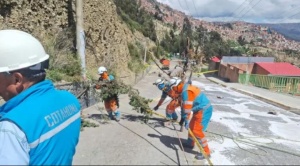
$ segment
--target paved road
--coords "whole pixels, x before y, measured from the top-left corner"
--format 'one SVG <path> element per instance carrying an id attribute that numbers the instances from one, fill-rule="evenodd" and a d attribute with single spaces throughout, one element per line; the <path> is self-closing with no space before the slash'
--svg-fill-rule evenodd
<path id="1" fill-rule="evenodd" d="M 193 84 L 201 87 L 202 91 L 207 94 L 214 106 L 214 110 L 211 122 L 208 128 L 209 145 L 213 152 L 211 160 L 216 165 L 267 165 L 291 165 L 300 164 L 300 131 L 299 133 L 300 116 L 253 98 L 213 83 L 203 78 L 194 78 Z M 80 140 L 74 160 L 74 164 L 85 164 L 114 165 L 118 164 L 127 165 L 182 165 L 207 164 L 207 161 L 195 161 L 194 154 L 199 150 L 195 147 L 192 151 L 186 149 L 184 153 L 180 148 L 178 134 L 183 142 L 187 137 L 187 130 L 182 133 L 176 131 L 174 128 L 179 129 L 178 125 L 164 127 L 162 121 L 159 117 L 153 117 L 148 124 L 144 124 L 140 121 L 139 114 L 132 110 L 128 103 L 128 98 L 124 94 L 121 98 L 121 104 L 122 120 L 118 123 L 114 121 L 108 121 L 103 118 L 106 113 L 102 110 L 103 104 L 101 103 L 84 110 L 84 114 L 92 118 L 101 125 L 96 128 L 85 128 L 81 135 Z M 134 87 L 140 90 L 141 95 L 155 100 L 150 106 L 154 106 L 162 93 L 151 84 L 157 79 L 157 68 L 153 68 L 151 72 L 156 71 L 156 72 L 147 76 Z M 157 112 L 164 114 L 164 105 Z M 185 155 L 188 160 L 185 160 Z"/>
<path id="2" fill-rule="evenodd" d="M 300 99 L 300 96 L 295 96 L 288 94 L 271 91 L 267 89 L 255 87 L 256 86 L 245 85 L 237 83 L 227 82 L 225 82 L 218 78 L 213 76 L 207 76 L 206 78 L 211 81 L 217 84 L 233 89 L 237 91 L 259 99 L 280 107 L 285 109 L 286 110 L 293 112 L 297 114 L 300 114 L 300 107 L 299 103 Z"/>
<path id="3" fill-rule="evenodd" d="M 204 79 L 199 79 L 199 85 L 211 100 L 214 106 L 214 111 L 210 125 L 208 129 L 208 133 L 211 137 L 209 144 L 215 152 L 212 156 L 212 161 L 216 164 L 234 164 L 257 165 L 261 164 L 280 165 L 286 164 L 291 165 L 296 164 L 300 164 L 300 155 L 299 151 L 300 147 L 300 135 L 299 130 L 300 120 L 300 116 L 253 98 L 224 87 L 211 83 Z M 223 137 L 218 137 L 218 135 L 211 134 L 210 132 L 216 133 L 224 135 Z M 247 141 L 251 143 L 250 145 L 240 141 Z M 290 153 L 298 153 L 298 156 L 288 154 Z M 225 138 L 224 136 L 230 137 L 234 137 L 234 139 Z"/>

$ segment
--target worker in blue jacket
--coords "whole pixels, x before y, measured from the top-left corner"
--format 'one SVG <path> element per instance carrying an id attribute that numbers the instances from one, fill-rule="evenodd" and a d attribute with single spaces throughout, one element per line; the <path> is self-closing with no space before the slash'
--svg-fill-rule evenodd
<path id="1" fill-rule="evenodd" d="M 157 79 L 155 83 L 152 84 L 156 85 L 162 92 L 162 94 L 160 99 L 156 106 L 153 108 L 156 112 L 158 109 L 163 103 L 168 96 L 172 99 L 171 100 L 167 106 L 166 109 L 166 116 L 168 120 L 172 120 L 176 121 L 178 117 L 176 111 L 174 110 L 178 107 L 180 107 L 180 100 L 178 100 L 179 96 L 174 93 L 171 89 L 169 85 L 165 80 L 161 79 Z"/>
<path id="2" fill-rule="evenodd" d="M 0 30 L 0 96 L 7 102 L 0 107 L 0 165 L 71 165 L 75 151 L 76 146 L 78 142 L 81 124 L 80 111 L 80 104 L 76 97 L 70 92 L 56 89 L 51 81 L 46 79 L 46 74 L 45 70 L 49 65 L 49 58 L 40 42 L 30 34 L 17 30 Z"/>

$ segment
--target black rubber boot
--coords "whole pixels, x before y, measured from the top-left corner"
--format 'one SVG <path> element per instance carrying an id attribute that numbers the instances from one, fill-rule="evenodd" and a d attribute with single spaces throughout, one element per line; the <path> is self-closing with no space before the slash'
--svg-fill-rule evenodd
<path id="1" fill-rule="evenodd" d="M 195 157 L 195 159 L 200 160 L 204 160 L 205 158 L 203 154 L 202 153 L 198 153 Z M 209 158 L 212 156 L 208 155 L 208 159 Z"/>
<path id="2" fill-rule="evenodd" d="M 194 149 L 193 148 L 195 147 L 191 145 L 186 143 L 184 143 L 182 144 L 184 148 Z"/>
<path id="3" fill-rule="evenodd" d="M 183 126 L 180 126 L 180 132 L 183 132 Z"/>

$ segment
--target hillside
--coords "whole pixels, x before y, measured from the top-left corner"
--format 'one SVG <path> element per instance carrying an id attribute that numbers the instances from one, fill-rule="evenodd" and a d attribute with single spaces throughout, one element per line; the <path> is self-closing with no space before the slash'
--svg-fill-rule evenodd
<path id="1" fill-rule="evenodd" d="M 300 42 L 300 23 L 286 23 L 282 24 L 257 24 L 259 25 L 269 27 L 274 30 L 282 34 L 287 38 L 292 40 L 296 40 L 296 41 Z"/>
<path id="2" fill-rule="evenodd" d="M 178 48 L 182 52 L 182 43 L 186 43 L 182 39 L 182 32 L 185 31 L 184 36 L 188 35 L 186 30 L 187 26 L 191 27 L 194 35 L 190 35 L 189 38 L 193 38 L 191 49 L 189 51 L 192 56 L 196 58 L 198 62 L 207 60 L 211 57 L 216 55 L 243 56 L 271 56 L 275 57 L 275 60 L 279 62 L 289 62 L 299 66 L 300 64 L 300 42 L 291 39 L 286 37 L 278 31 L 267 26 L 263 25 L 258 25 L 241 21 L 237 22 L 209 22 L 191 17 L 180 11 L 176 10 L 165 4 L 160 3 L 155 0 L 137 0 L 143 8 L 153 15 L 159 22 L 166 27 L 173 27 L 173 32 L 171 31 L 169 36 L 164 37 L 163 47 L 169 49 L 169 52 L 178 52 Z M 213 41 L 210 39 L 218 39 L 217 35 L 220 35 L 223 41 Z M 174 29 L 174 25 L 176 25 L 177 29 Z M 207 40 L 209 42 L 203 42 L 203 40 Z M 189 23 L 186 22 L 187 19 Z"/>
<path id="3" fill-rule="evenodd" d="M 67 76 L 72 77 L 80 74 L 80 66 L 78 66 L 78 58 L 76 58 L 75 33 L 75 19 L 76 17 L 74 0 L 58 0 L 38 1 L 16 0 L 2 0 L 0 3 L 0 29 L 5 29 L 9 28 L 20 29 L 30 33 L 40 39 L 50 55 L 50 64 L 52 75 L 59 79 L 66 79 Z M 97 68 L 101 65 L 105 66 L 118 76 L 123 78 L 126 83 L 130 84 L 134 83 L 135 77 L 135 73 L 128 69 L 128 64 L 131 60 L 128 44 L 135 44 L 137 40 L 145 37 L 138 32 L 133 33 L 123 21 L 121 20 L 116 11 L 116 7 L 113 0 L 85 0 L 83 12 L 84 14 L 84 25 L 86 40 L 86 61 L 88 76 L 97 78 Z M 68 75 L 60 75 L 60 71 L 67 72 Z"/>
<path id="4" fill-rule="evenodd" d="M 186 15 L 182 12 L 171 8 L 167 5 L 158 2 L 154 0 L 142 0 L 141 3 L 144 8 L 149 12 L 153 14 L 158 13 L 164 23 L 171 25 L 175 22 L 179 27 L 182 27 L 184 18 L 187 16 L 194 27 L 201 25 L 210 31 L 216 31 L 221 34 L 221 35 L 225 40 L 230 39 L 237 40 L 240 35 L 249 42 L 253 42 L 255 46 L 264 47 L 269 48 L 275 50 L 282 50 L 287 49 L 296 50 L 300 50 L 300 42 L 298 42 L 288 39 L 278 31 L 274 30 L 269 30 L 266 26 L 243 22 L 221 23 L 208 22 L 206 21 L 196 19 Z M 295 28 L 291 28 L 290 31 L 295 31 Z"/>

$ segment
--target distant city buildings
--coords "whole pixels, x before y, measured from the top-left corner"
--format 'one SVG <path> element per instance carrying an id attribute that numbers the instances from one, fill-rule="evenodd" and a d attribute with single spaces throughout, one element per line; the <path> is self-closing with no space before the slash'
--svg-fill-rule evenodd
<path id="1" fill-rule="evenodd" d="M 166 5 L 159 3 L 160 12 L 163 16 L 162 20 L 166 23 L 173 24 L 175 21 L 178 27 L 182 27 L 184 18 L 188 17 L 193 26 L 196 27 L 201 25 L 209 31 L 216 31 L 226 40 L 231 39 L 236 39 L 241 36 L 248 42 L 252 41 L 254 45 L 264 47 L 270 48 L 276 50 L 282 50 L 287 49 L 296 50 L 300 50 L 300 43 L 295 41 L 286 39 L 285 37 L 277 32 L 272 30 L 267 27 L 239 21 L 240 22 L 232 22 L 230 27 L 225 25 L 221 23 L 218 24 L 201 20 L 196 19 L 186 15 L 182 12 L 172 9 Z M 157 13 L 156 6 L 153 1 L 149 0 L 141 0 L 141 5 L 149 12 L 153 14 Z"/>

